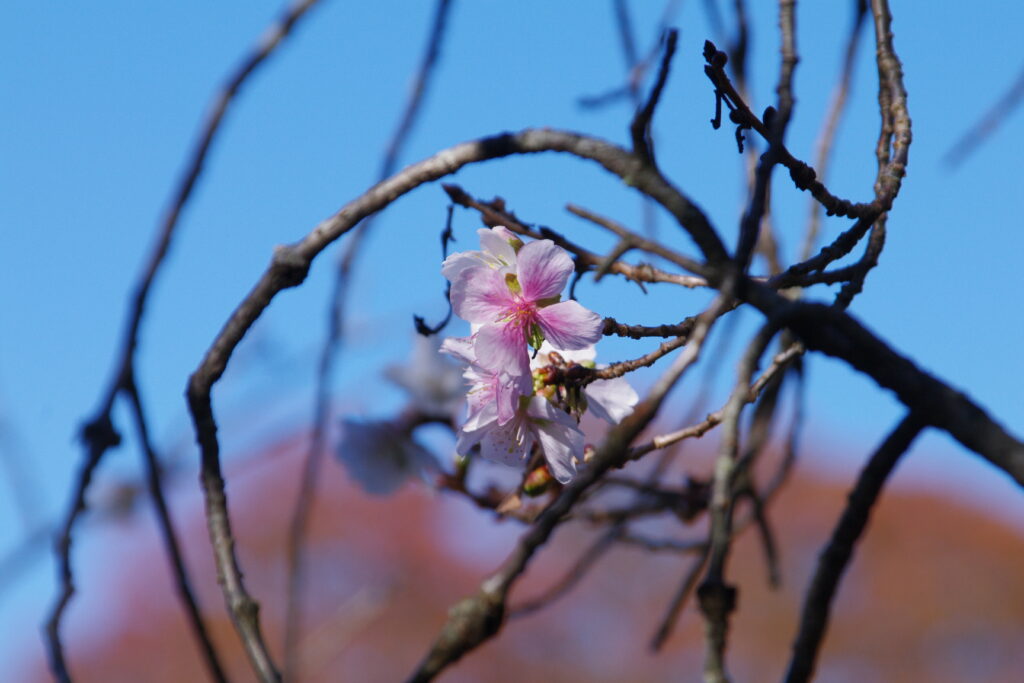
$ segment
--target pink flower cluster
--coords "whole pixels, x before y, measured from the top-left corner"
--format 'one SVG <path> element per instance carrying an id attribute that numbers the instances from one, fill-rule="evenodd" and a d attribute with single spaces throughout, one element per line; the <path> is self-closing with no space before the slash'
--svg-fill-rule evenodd
<path id="1" fill-rule="evenodd" d="M 576 418 L 546 392 L 535 372 L 568 351 L 588 363 L 593 359 L 593 345 L 601 338 L 602 318 L 574 301 L 561 301 L 561 294 L 574 268 L 569 254 L 548 239 L 525 243 L 505 227 L 478 230 L 482 250 L 454 253 L 443 262 L 442 273 L 451 283 L 451 302 L 455 313 L 472 324 L 473 334 L 467 338 L 449 338 L 440 349 L 467 364 L 464 376 L 469 383 L 467 419 L 458 432 L 457 452 L 464 456 L 477 446 L 482 458 L 511 465 L 524 464 L 537 444 L 553 476 L 563 484 L 573 477 L 577 463 L 583 459 L 584 439 Z M 581 404 L 592 406 L 593 413 L 615 422 L 630 412 L 638 396 L 622 378 L 590 383 Z"/>

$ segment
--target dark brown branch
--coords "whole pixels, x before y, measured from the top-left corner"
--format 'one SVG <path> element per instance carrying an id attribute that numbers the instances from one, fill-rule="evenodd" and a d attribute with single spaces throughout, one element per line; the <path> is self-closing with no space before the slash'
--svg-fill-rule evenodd
<path id="1" fill-rule="evenodd" d="M 912 413 L 903 419 L 879 447 L 865 466 L 849 496 L 848 502 L 829 541 L 820 555 L 818 565 L 804 601 L 799 630 L 794 644 L 792 657 L 785 680 L 789 683 L 797 683 L 810 680 L 813 673 L 818 652 L 827 627 L 831 604 L 837 590 L 839 581 L 852 556 L 854 547 L 863 533 L 882 488 L 897 462 L 927 423 Z"/>
<path id="2" fill-rule="evenodd" d="M 652 638 L 649 646 L 652 651 L 659 651 L 670 635 L 685 605 L 686 601 L 694 589 L 706 563 L 708 556 L 708 544 L 704 543 L 704 551 L 695 559 L 686 572 L 680 585 L 670 601 L 665 614 L 662 618 Z"/>
<path id="3" fill-rule="evenodd" d="M 366 217 L 380 210 L 410 190 L 454 172 L 467 164 L 513 155 L 555 150 L 597 162 L 614 175 L 629 178 L 636 189 L 662 203 L 682 224 L 705 253 L 711 269 L 728 260 L 727 252 L 703 213 L 659 174 L 627 151 L 603 141 L 573 133 L 544 129 L 496 136 L 457 145 L 410 166 L 372 188 L 313 229 L 311 233 L 295 245 L 278 247 L 266 272 L 231 315 L 189 379 L 187 391 L 189 407 L 202 457 L 201 485 L 206 502 L 206 512 L 215 561 L 226 602 L 256 670 L 265 681 L 278 678 L 260 634 L 257 605 L 245 588 L 235 553 L 226 502 L 211 394 L 213 385 L 219 381 L 235 348 L 279 291 L 302 284 L 313 259 L 332 242 Z"/>
<path id="4" fill-rule="evenodd" d="M 202 652 L 205 664 L 212 680 L 221 682 L 228 681 L 222 665 L 204 622 L 189 581 L 178 539 L 163 492 L 161 466 L 150 439 L 142 401 L 133 378 L 127 388 L 133 417 L 143 456 L 149 493 L 153 501 L 164 542 L 179 595 L 192 631 Z"/>
<path id="5" fill-rule="evenodd" d="M 323 455 L 330 401 L 329 382 L 341 343 L 346 295 L 355 257 L 372 223 L 372 216 L 364 221 L 351 237 L 340 259 L 328 307 L 328 329 L 319 360 L 314 401 L 313 433 L 303 466 L 300 486 L 293 511 L 288 540 L 287 556 L 288 560 L 284 650 L 284 672 L 287 681 L 297 676 L 297 658 L 301 613 L 301 591 L 304 572 L 303 548 L 312 502 L 315 496 L 315 484 Z M 402 149 L 410 134 L 424 99 L 429 81 L 438 60 L 451 4 L 450 0 L 438 0 L 424 55 L 416 74 L 403 114 L 383 156 L 378 180 L 384 180 L 394 172 Z"/>
<path id="6" fill-rule="evenodd" d="M 617 336 L 635 339 L 650 337 L 662 337 L 685 336 L 692 332 L 695 319 L 691 317 L 678 324 L 672 325 L 645 326 L 641 325 L 628 325 L 620 323 L 613 318 L 607 316 L 603 322 L 602 334 L 606 336 Z"/>
<path id="7" fill-rule="evenodd" d="M 584 382 L 602 379 L 611 379 L 619 377 L 643 367 L 649 367 L 661 358 L 689 342 L 689 334 L 661 343 L 658 348 L 635 359 L 610 364 L 606 367 L 589 371 Z"/>
<path id="8" fill-rule="evenodd" d="M 538 596 L 527 600 L 517 606 L 513 606 L 508 609 L 508 618 L 520 617 L 537 611 L 547 606 L 572 590 L 586 575 L 589 570 L 595 566 L 597 562 L 613 545 L 622 531 L 621 525 L 616 525 L 604 533 L 586 549 L 572 566 L 564 575 L 562 579 Z"/>
<path id="9" fill-rule="evenodd" d="M 250 77 L 291 32 L 298 21 L 319 0 L 301 0 L 287 10 L 227 79 L 217 95 L 173 195 L 171 203 L 158 231 L 156 242 L 143 269 L 132 296 L 122 342 L 107 391 L 101 399 L 99 411 L 83 426 L 82 435 L 87 451 L 57 546 L 58 562 L 60 566 L 61 590 L 47 622 L 47 643 L 54 675 L 61 680 L 70 680 L 59 635 L 59 629 L 64 610 L 74 591 L 70 557 L 71 533 L 78 515 L 85 509 L 85 495 L 95 469 L 108 449 L 120 443 L 120 436 L 113 424 L 111 414 L 115 399 L 134 381 L 134 360 L 142 321 L 151 288 L 167 254 L 180 217 L 201 175 L 206 158 L 228 109 L 237 94 Z"/>
<path id="10" fill-rule="evenodd" d="M 853 72 L 860 43 L 859 37 L 866 17 L 866 0 L 853 0 L 855 10 L 854 17 L 847 40 L 839 82 L 833 94 L 830 106 L 817 141 L 815 167 L 823 182 L 826 179 L 834 143 L 839 129 L 839 124 L 849 98 Z M 809 202 L 808 226 L 800 253 L 800 261 L 806 261 L 811 255 L 820 229 L 821 219 L 821 205 L 812 198 Z"/>
<path id="11" fill-rule="evenodd" d="M 443 184 L 444 190 L 455 204 L 479 211 L 484 223 L 489 226 L 504 226 L 517 233 L 536 239 L 549 239 L 575 256 L 580 267 L 586 269 L 605 267 L 607 272 L 621 275 L 638 283 L 666 282 L 692 288 L 709 286 L 706 279 L 666 272 L 647 264 L 632 265 L 616 260 L 609 263 L 607 258 L 598 255 L 572 242 L 560 234 L 546 227 L 534 228 L 520 219 L 511 211 L 506 208 L 504 200 L 498 198 L 486 203 L 471 196 L 456 184 Z M 606 223 L 597 223 L 606 228 L 615 225 L 634 248 L 657 254 L 687 270 L 700 273 L 707 271 L 704 266 L 693 260 L 641 237 L 607 219 L 603 219 Z M 583 216 L 586 210 L 570 204 L 566 207 L 570 212 Z"/>
<path id="12" fill-rule="evenodd" d="M 967 448 L 980 455 L 1024 487 L 1024 444 L 1009 434 L 967 396 L 920 369 L 909 359 L 896 352 L 848 314 L 825 305 L 789 301 L 764 287 L 748 282 L 746 299 L 780 325 L 789 328 L 808 348 L 842 359 L 855 369 L 872 378 L 881 386 L 894 391 L 898 399 L 930 425 L 945 431 Z"/>
<path id="13" fill-rule="evenodd" d="M 664 53 L 656 81 L 648 98 L 643 107 L 638 109 L 630 126 L 630 130 L 634 153 L 651 164 L 655 164 L 653 144 L 650 132 L 650 128 L 653 115 L 668 77 L 671 61 L 676 49 L 678 34 L 676 30 L 672 29 L 666 32 L 664 39 L 665 44 Z"/>
<path id="14" fill-rule="evenodd" d="M 792 267 L 770 282 L 776 287 L 799 283 L 801 274 L 822 269 L 835 260 L 847 254 L 870 228 L 881 234 L 874 235 L 862 259 L 851 273 L 850 281 L 837 298 L 837 305 L 845 308 L 860 289 L 867 274 L 875 265 L 884 242 L 884 215 L 890 208 L 901 187 L 907 164 L 912 133 L 901 66 L 893 47 L 891 28 L 891 17 L 886 0 L 872 0 L 872 11 L 875 27 L 877 60 L 879 79 L 879 108 L 882 122 L 876 147 L 878 170 L 874 186 L 875 198 L 870 204 L 856 205 L 865 208 L 847 214 L 858 218 L 856 224 L 838 237 L 832 244 L 825 247 L 814 257 Z"/>

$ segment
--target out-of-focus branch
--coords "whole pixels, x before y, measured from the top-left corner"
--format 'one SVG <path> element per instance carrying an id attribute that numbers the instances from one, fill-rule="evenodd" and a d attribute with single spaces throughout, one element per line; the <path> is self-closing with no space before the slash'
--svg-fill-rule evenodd
<path id="1" fill-rule="evenodd" d="M 854 547 L 867 525 L 870 514 L 886 481 L 897 462 L 927 423 L 918 416 L 910 412 L 888 436 L 866 464 L 849 496 L 847 504 L 829 541 L 821 553 L 818 565 L 804 601 L 798 634 L 795 641 L 788 671 L 785 679 L 787 683 L 798 683 L 810 680 L 813 673 L 818 651 L 826 630 L 832 601 L 843 573 L 852 556 Z"/>
<path id="2" fill-rule="evenodd" d="M 630 130 L 634 153 L 647 160 L 650 164 L 655 164 L 654 147 L 650 130 L 651 123 L 655 109 L 659 101 L 668 76 L 672 57 L 675 53 L 678 36 L 678 32 L 674 29 L 666 32 L 664 40 L 665 44 L 664 53 L 656 81 L 644 106 L 638 109 L 630 126 Z"/>
<path id="3" fill-rule="evenodd" d="M 237 94 L 250 77 L 291 32 L 296 24 L 319 0 L 300 0 L 286 10 L 250 53 L 234 70 L 217 94 L 197 142 L 193 148 L 158 232 L 156 242 L 144 267 L 131 300 L 123 339 L 108 388 L 100 401 L 100 408 L 83 426 L 81 435 L 87 451 L 76 481 L 71 503 L 57 543 L 57 550 L 61 587 L 60 592 L 48 619 L 46 629 L 51 668 L 59 680 L 70 680 L 59 632 L 63 612 L 74 593 L 73 576 L 70 559 L 71 534 L 78 516 L 85 508 L 85 495 L 95 470 L 106 451 L 120 443 L 120 436 L 113 424 L 111 414 L 115 399 L 134 383 L 134 360 L 142 320 L 152 285 L 167 254 L 180 217 L 201 174 L 206 158 L 226 113 Z M 213 678 L 222 679 L 222 673 L 208 660 Z M 211 650 L 206 643 L 203 651 Z"/>
<path id="4" fill-rule="evenodd" d="M 703 550 L 694 560 L 684 575 L 679 587 L 673 596 L 650 642 L 649 648 L 653 651 L 659 651 L 671 634 L 688 597 L 692 594 L 697 582 L 701 575 L 707 561 L 709 544 L 703 543 Z"/>
<path id="5" fill-rule="evenodd" d="M 715 465 L 712 494 L 709 510 L 711 519 L 709 535 L 710 543 L 708 566 L 704 579 L 698 589 L 698 597 L 701 610 L 705 617 L 706 653 L 704 671 L 705 682 L 727 681 L 724 658 L 729 616 L 736 604 L 736 588 L 725 581 L 725 566 L 732 539 L 733 496 L 739 447 L 740 413 L 748 401 L 750 382 L 762 355 L 778 331 L 778 327 L 770 323 L 762 327 L 750 343 L 741 361 L 736 386 L 724 410 L 722 439 Z"/>
<path id="6" fill-rule="evenodd" d="M 303 576 L 303 547 L 318 473 L 323 456 L 329 416 L 330 397 L 329 384 L 342 338 L 345 304 L 353 263 L 373 219 L 372 215 L 366 219 L 351 236 L 340 259 L 328 307 L 328 329 L 319 360 L 315 393 L 312 436 L 303 466 L 299 489 L 293 511 L 288 540 L 287 557 L 288 569 L 285 624 L 284 663 L 285 679 L 290 680 L 297 678 L 297 658 L 301 611 L 301 592 Z M 382 161 L 379 180 L 383 180 L 394 172 L 402 149 L 409 136 L 422 105 L 429 81 L 438 60 L 451 4 L 451 0 L 438 0 L 424 55 L 416 74 L 403 114 L 386 150 Z"/>
<path id="7" fill-rule="evenodd" d="M 643 59 L 638 59 L 627 4 L 622 0 L 612 0 L 624 58 L 628 70 L 626 84 L 597 95 L 580 97 L 577 101 L 582 108 L 597 108 L 628 97 L 635 108 L 640 105 L 640 85 L 659 51 L 661 38 L 668 29 L 679 9 L 680 0 L 667 0 L 654 32 L 655 40 Z"/>
<path id="8" fill-rule="evenodd" d="M 727 55 L 716 48 L 713 43 L 707 41 L 705 45 L 706 73 L 716 89 L 716 97 L 730 108 L 730 121 L 743 129 L 752 129 L 768 141 L 772 140 L 771 127 L 751 111 L 725 72 L 724 68 L 728 61 Z M 877 210 L 873 204 L 854 203 L 833 195 L 817 178 L 816 172 L 809 166 L 796 158 L 780 142 L 779 151 L 779 162 L 789 169 L 791 177 L 798 189 L 809 191 L 826 209 L 829 215 L 850 216 L 856 218 Z M 720 117 L 712 121 L 716 128 L 720 122 Z"/>
<path id="9" fill-rule="evenodd" d="M 637 249 L 660 257 L 692 272 L 696 272 L 685 265 L 689 260 L 682 256 L 677 252 L 666 247 L 662 243 L 647 239 L 632 231 L 619 223 L 580 206 L 573 204 L 567 204 L 566 209 L 571 213 L 611 232 L 618 236 L 623 244 L 633 249 Z M 615 272 L 611 267 L 602 265 L 608 272 Z M 695 265 L 690 261 L 690 265 Z M 707 286 L 706 281 L 703 286 Z"/>
<path id="10" fill-rule="evenodd" d="M 1023 64 L 1014 81 L 1009 88 L 975 125 L 970 128 L 946 153 L 943 160 L 950 167 L 957 167 L 976 150 L 1003 124 L 1024 99 L 1024 66 Z"/>
<path id="11" fill-rule="evenodd" d="M 601 534 L 581 555 L 568 571 L 564 574 L 563 578 L 540 595 L 508 609 L 508 618 L 514 618 L 527 615 L 546 607 L 573 589 L 597 563 L 600 558 L 612 547 L 624 528 L 620 525 L 616 525 Z"/>

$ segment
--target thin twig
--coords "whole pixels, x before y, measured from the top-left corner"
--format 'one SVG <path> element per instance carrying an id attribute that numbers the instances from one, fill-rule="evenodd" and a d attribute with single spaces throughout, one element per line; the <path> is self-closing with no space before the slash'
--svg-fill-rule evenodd
<path id="1" fill-rule="evenodd" d="M 190 583 L 178 540 L 163 491 L 161 467 L 150 438 L 142 400 L 133 378 L 127 390 L 138 438 L 140 442 L 146 473 L 148 489 L 153 502 L 180 598 L 193 632 L 197 640 L 210 676 L 215 681 L 226 682 L 227 678 L 204 622 Z"/>
<path id="2" fill-rule="evenodd" d="M 833 147 L 839 128 L 839 124 L 848 102 L 851 88 L 853 72 L 860 43 L 859 37 L 867 12 L 866 0 L 853 0 L 854 10 L 854 17 L 847 40 L 839 81 L 833 93 L 831 103 L 816 144 L 815 168 L 823 181 L 827 178 Z M 805 261 L 810 257 L 817 240 L 821 222 L 821 205 L 811 197 L 808 203 L 808 226 L 798 260 Z"/>
<path id="3" fill-rule="evenodd" d="M 816 571 L 806 595 L 800 621 L 799 632 L 794 643 L 792 656 L 785 680 L 789 683 L 798 683 L 811 680 L 818 652 L 827 627 L 831 605 L 841 577 L 852 556 L 854 547 L 865 529 L 882 488 L 897 462 L 927 423 L 918 416 L 911 412 L 881 444 L 865 466 L 849 496 L 847 504 L 829 541 L 821 553 Z"/>
<path id="4" fill-rule="evenodd" d="M 736 588 L 725 581 L 725 566 L 732 540 L 732 519 L 734 504 L 733 494 L 739 445 L 740 412 L 748 402 L 749 388 L 756 366 L 771 340 L 779 332 L 776 324 L 768 323 L 755 335 L 741 361 L 736 386 L 724 410 L 722 439 L 715 465 L 712 496 L 709 509 L 711 520 L 709 533 L 710 543 L 708 567 L 698 591 L 700 608 L 705 617 L 706 652 L 704 670 L 704 681 L 718 683 L 727 680 L 724 657 L 727 641 L 728 619 L 736 604 Z"/>
<path id="5" fill-rule="evenodd" d="M 702 552 L 693 562 L 685 573 L 678 589 L 669 602 L 668 606 L 649 644 L 650 649 L 656 652 L 660 650 L 670 635 L 689 596 L 693 591 L 707 561 L 709 544 L 704 543 Z"/>
<path id="6" fill-rule="evenodd" d="M 122 343 L 107 390 L 100 401 L 100 407 L 82 428 L 82 438 L 87 450 L 57 545 L 58 563 L 60 567 L 61 589 L 47 622 L 46 632 L 51 665 L 55 676 L 62 681 L 70 680 L 58 631 L 63 613 L 74 592 L 73 575 L 70 560 L 71 533 L 78 516 L 85 508 L 85 495 L 95 470 L 106 451 L 120 442 L 120 436 L 113 424 L 111 414 L 115 400 L 125 390 L 130 379 L 134 377 L 134 362 L 142 320 L 151 288 L 168 252 L 180 217 L 200 177 L 206 158 L 226 113 L 241 88 L 290 33 L 298 21 L 319 0 L 302 0 L 283 13 L 250 53 L 233 71 L 217 94 L 197 142 L 189 154 L 189 160 L 173 194 L 171 204 L 161 224 L 156 241 L 136 286 L 131 300 Z"/>
<path id="7" fill-rule="evenodd" d="M 1014 81 L 1003 95 L 991 107 L 978 122 L 973 125 L 947 152 L 943 158 L 944 163 L 953 168 L 957 167 L 985 142 L 1008 118 L 1024 98 L 1024 66 L 1023 64 Z"/>
<path id="8" fill-rule="evenodd" d="M 564 575 L 562 579 L 538 596 L 525 601 L 519 605 L 510 607 L 507 615 L 510 619 L 526 615 L 537 611 L 549 605 L 572 590 L 586 575 L 589 570 L 595 566 L 597 562 L 614 544 L 623 529 L 620 525 L 616 525 L 599 536 L 581 555 L 568 571 Z"/>
<path id="9" fill-rule="evenodd" d="M 676 49 L 678 34 L 676 30 L 672 29 L 666 32 L 664 39 L 665 44 L 664 53 L 656 81 L 644 106 L 638 109 L 630 126 L 630 130 L 634 153 L 652 164 L 656 164 L 650 128 L 653 115 L 668 77 L 671 61 Z"/>
<path id="10" fill-rule="evenodd" d="M 664 448 L 688 438 L 699 438 L 722 422 L 724 415 L 725 407 L 710 414 L 701 422 L 673 432 L 654 437 L 651 441 L 633 448 L 631 459 L 636 459 L 654 450 Z M 769 366 L 750 387 L 747 397 L 748 402 L 754 401 L 767 384 L 779 373 L 786 369 L 791 364 L 805 351 L 802 344 L 794 344 L 775 356 Z"/>
<path id="11" fill-rule="evenodd" d="M 661 257 L 692 272 L 699 272 L 700 266 L 696 264 L 658 242 L 644 238 L 617 222 L 577 205 L 571 203 L 566 205 L 567 211 L 614 233 L 633 248 Z M 699 286 L 696 278 L 689 278 L 694 283 L 690 286 Z M 707 285 L 705 280 L 702 285 Z"/>
<path id="12" fill-rule="evenodd" d="M 485 225 L 493 226 L 504 226 L 517 233 L 536 239 L 548 239 L 574 255 L 580 267 L 586 269 L 604 267 L 607 272 L 621 275 L 638 283 L 651 282 L 664 282 L 691 288 L 710 286 L 706 278 L 681 275 L 664 271 L 647 264 L 632 265 L 616 260 L 609 263 L 607 259 L 585 249 L 549 228 L 543 227 L 536 229 L 521 220 L 512 212 L 507 209 L 503 200 L 497 199 L 487 203 L 474 198 L 456 184 L 444 184 L 443 188 L 454 203 L 480 212 Z M 706 268 L 701 264 L 678 253 L 641 237 L 621 226 L 614 224 L 623 231 L 623 239 L 630 241 L 634 248 L 658 255 L 691 272 L 705 272 Z M 581 216 L 586 210 L 570 204 L 566 208 L 571 212 Z M 604 219 L 609 225 L 598 223 L 610 229 L 613 222 Z"/>

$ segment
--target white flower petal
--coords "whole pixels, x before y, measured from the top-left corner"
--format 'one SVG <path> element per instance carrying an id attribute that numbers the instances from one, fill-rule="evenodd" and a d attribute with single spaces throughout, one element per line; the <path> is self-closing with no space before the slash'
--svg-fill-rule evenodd
<path id="1" fill-rule="evenodd" d="M 625 378 L 619 377 L 608 380 L 597 380 L 586 386 L 584 390 L 588 405 L 588 409 L 598 417 L 615 425 L 631 413 L 638 400 L 638 395 Z"/>

